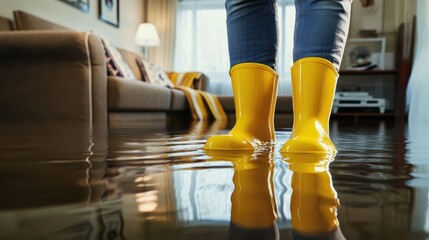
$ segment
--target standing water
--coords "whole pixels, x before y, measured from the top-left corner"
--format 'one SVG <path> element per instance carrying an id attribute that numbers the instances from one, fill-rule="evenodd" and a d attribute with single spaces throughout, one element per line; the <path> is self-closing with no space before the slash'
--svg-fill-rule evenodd
<path id="1" fill-rule="evenodd" d="M 0 199 L 0 239 L 202 239 L 206 240 L 237 239 L 366 239 L 429 239 L 429 126 L 402 127 L 388 122 L 377 122 L 355 125 L 334 120 L 331 125 L 331 136 L 340 152 L 335 156 L 309 154 L 283 155 L 278 151 L 290 135 L 290 129 L 277 129 L 277 145 L 264 147 L 254 152 L 204 152 L 201 147 L 210 135 L 228 131 L 222 130 L 222 124 L 198 122 L 185 129 L 179 129 L 151 126 L 117 124 L 110 127 L 109 133 L 100 133 L 90 136 L 87 128 L 73 124 L 1 124 L 0 129 L 0 185 L 2 192 Z"/>

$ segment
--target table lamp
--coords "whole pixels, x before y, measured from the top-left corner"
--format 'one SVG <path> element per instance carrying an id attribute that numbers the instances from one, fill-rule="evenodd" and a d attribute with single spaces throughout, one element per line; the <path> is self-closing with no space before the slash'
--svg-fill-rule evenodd
<path id="1" fill-rule="evenodd" d="M 139 45 L 144 47 L 144 51 L 145 57 L 148 57 L 148 47 L 156 46 L 160 46 L 160 41 L 159 36 L 156 29 L 154 25 L 149 23 L 141 23 L 139 26 L 135 36 L 135 45 Z"/>

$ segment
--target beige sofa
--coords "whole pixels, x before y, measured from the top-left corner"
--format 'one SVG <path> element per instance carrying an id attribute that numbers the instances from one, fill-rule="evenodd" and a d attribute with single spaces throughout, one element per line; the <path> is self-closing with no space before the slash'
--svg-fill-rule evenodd
<path id="1" fill-rule="evenodd" d="M 153 85 L 140 81 L 107 76 L 106 71 L 102 46 L 98 37 L 94 34 L 74 31 L 32 15 L 21 11 L 14 11 L 14 21 L 4 18 L 0 18 L 0 85 L 0 121 L 54 120 L 81 121 L 86 121 L 100 125 L 122 121 L 163 121 L 171 119 L 175 121 L 179 118 L 190 119 L 189 109 L 183 92 Z M 292 121 L 292 106 L 291 97 L 281 96 L 277 100 L 276 113 L 276 122 L 290 126 Z M 129 65 L 137 79 L 142 79 L 141 73 L 135 59 L 142 56 L 136 53 L 123 49 L 119 49 L 125 62 Z M 234 119 L 235 106 L 232 96 L 218 96 L 230 119 Z M 196 88 L 205 90 L 208 79 L 204 78 L 196 84 Z"/>
<path id="2" fill-rule="evenodd" d="M 6 18 L 0 16 L 0 32 L 8 31 L 12 31 L 14 29 L 13 26 L 13 22 L 10 20 Z"/>
<path id="3" fill-rule="evenodd" d="M 0 121 L 55 121 L 59 120 L 76 121 L 85 121 L 104 125 L 109 121 L 152 120 L 166 120 L 169 116 L 189 118 L 189 110 L 185 96 L 182 91 L 157 86 L 141 81 L 107 76 L 103 48 L 100 40 L 94 33 L 76 32 L 21 11 L 14 11 L 14 18 L 15 31 L 12 31 L 12 21 L 0 17 L 0 28 L 4 31 L 0 31 L 0 70 L 1 74 L 0 85 Z M 129 65 L 137 79 L 142 79 L 142 76 L 135 58 L 143 56 L 123 49 L 119 49 L 125 61 Z M 205 90 L 205 78 L 195 85 L 201 89 Z"/>

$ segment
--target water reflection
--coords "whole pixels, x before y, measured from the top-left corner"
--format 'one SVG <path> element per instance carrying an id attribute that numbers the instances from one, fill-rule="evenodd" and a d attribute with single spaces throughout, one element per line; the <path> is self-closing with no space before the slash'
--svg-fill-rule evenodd
<path id="1" fill-rule="evenodd" d="M 234 170 L 233 177 L 234 189 L 231 196 L 231 215 L 228 239 L 244 240 L 261 239 L 281 239 L 280 232 L 277 225 L 278 217 L 274 180 L 275 154 L 274 148 L 255 153 L 243 151 L 239 152 L 229 151 L 206 151 L 207 155 L 211 156 L 213 160 L 231 162 Z M 329 163 L 333 160 L 333 156 L 321 154 L 287 154 L 283 158 L 292 174 L 291 182 L 285 182 L 292 190 L 290 205 L 291 221 L 294 239 L 345 239 L 339 227 L 339 222 L 337 218 L 337 211 L 339 204 L 336 192 L 332 184 L 331 176 L 329 172 Z M 288 181 L 287 177 L 282 181 Z"/>
<path id="2" fill-rule="evenodd" d="M 424 233 L 429 236 L 429 163 L 428 152 L 429 140 L 428 136 L 429 130 L 429 123 L 418 124 L 414 123 L 408 128 L 407 136 L 408 142 L 406 160 L 414 166 L 411 173 L 414 178 L 408 181 L 408 185 L 414 188 L 413 208 L 412 215 L 411 227 L 414 232 Z"/>
<path id="3" fill-rule="evenodd" d="M 264 239 L 268 240 L 273 239 L 279 239 L 279 233 L 276 224 L 278 218 L 274 194 L 273 174 L 274 170 L 273 152 L 269 151 L 255 154 L 253 152 L 215 151 L 207 151 L 205 152 L 215 160 L 231 161 L 234 170 L 233 179 L 234 189 L 232 193 L 231 200 L 232 205 L 231 210 L 231 220 L 228 239 L 233 240 L 233 239 L 240 240 Z"/>
<path id="4" fill-rule="evenodd" d="M 296 239 L 345 239 L 339 227 L 339 222 L 337 218 L 337 210 L 339 206 L 339 200 L 336 192 L 332 184 L 331 174 L 329 172 L 329 163 L 333 160 L 333 156 L 321 154 L 289 154 L 283 158 L 289 164 L 289 168 L 293 173 L 291 184 L 292 189 L 291 206 L 290 205 L 292 216 L 291 220 L 295 238 Z"/>
<path id="5" fill-rule="evenodd" d="M 428 168 L 429 126 L 410 126 L 405 136 L 402 128 L 387 124 L 350 126 L 345 124 L 334 125 L 332 135 L 340 150 L 334 162 L 329 156 L 305 155 L 280 156 L 278 149 L 291 133 L 287 130 L 277 132 L 279 145 L 253 153 L 214 153 L 201 151 L 205 138 L 224 129 L 223 122 L 212 125 L 205 122 L 194 122 L 185 129 L 164 130 L 144 128 L 140 125 L 110 125 L 109 134 L 89 134 L 89 127 L 70 124 L 45 125 L 33 124 L 0 126 L 0 186 L 2 190 L 0 201 L 0 239 L 143 239 L 281 239 L 343 239 L 341 232 L 350 239 L 426 239 L 428 235 L 428 191 L 429 187 Z M 342 205 L 339 209 L 338 198 Z"/>
<path id="6" fill-rule="evenodd" d="M 0 239 L 121 239 L 123 230 L 122 203 L 119 188 L 110 182 L 115 175 L 108 166 L 105 161 L 107 153 L 107 132 L 99 130 L 92 132 L 87 124 L 75 123 L 63 123 L 42 122 L 38 123 L 20 123 L 0 124 L 0 186 L 2 193 L 0 200 Z"/>

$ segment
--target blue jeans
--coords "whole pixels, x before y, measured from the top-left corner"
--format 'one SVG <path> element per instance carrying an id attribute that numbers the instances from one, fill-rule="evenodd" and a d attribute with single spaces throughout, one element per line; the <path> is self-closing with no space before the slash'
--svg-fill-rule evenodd
<path id="1" fill-rule="evenodd" d="M 252 62 L 264 64 L 276 70 L 276 62 L 278 45 L 277 16 L 277 0 L 226 0 L 227 24 L 229 50 L 231 67 L 237 64 L 247 62 Z M 295 0 L 296 16 L 293 58 L 294 62 L 305 57 L 319 57 L 331 61 L 338 70 L 340 65 L 346 42 L 348 33 L 351 7 L 352 0 Z"/>

